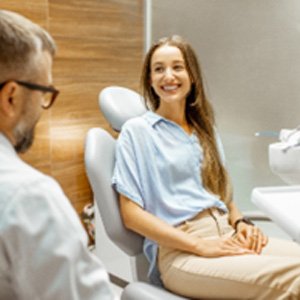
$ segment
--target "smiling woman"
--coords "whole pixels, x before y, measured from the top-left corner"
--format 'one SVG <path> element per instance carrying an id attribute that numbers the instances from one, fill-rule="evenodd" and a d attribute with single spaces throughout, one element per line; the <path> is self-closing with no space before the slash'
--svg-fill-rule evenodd
<path id="1" fill-rule="evenodd" d="M 120 208 L 125 226 L 145 237 L 144 244 L 144 252 L 150 263 L 149 276 L 152 283 L 164 285 L 167 289 L 189 298 L 206 299 L 298 299 L 300 295 L 300 246 L 292 242 L 270 239 L 256 226 L 243 217 L 232 198 L 232 189 L 225 166 L 223 149 L 215 124 L 213 109 L 204 92 L 202 77 L 195 53 L 190 45 L 178 35 L 160 40 L 151 47 L 145 58 L 142 76 L 142 85 L 146 101 L 151 110 L 140 116 L 127 121 L 123 126 L 117 142 L 115 167 L 112 182 L 115 189 L 120 195 Z"/>

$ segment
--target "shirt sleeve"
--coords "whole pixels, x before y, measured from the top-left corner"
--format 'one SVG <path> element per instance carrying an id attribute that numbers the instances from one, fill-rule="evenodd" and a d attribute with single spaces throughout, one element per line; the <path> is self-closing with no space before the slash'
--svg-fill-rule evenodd
<path id="1" fill-rule="evenodd" d="M 23 299 L 64 300 L 68 299 L 77 300 L 81 299 L 90 300 L 102 299 L 109 300 L 115 299 L 109 282 L 107 273 L 99 259 L 90 252 L 87 247 L 87 236 L 75 211 L 57 183 L 49 177 L 43 178 L 19 188 L 1 215 L 2 223 L 6 224 L 1 233 L 10 262 L 12 271 L 12 279 L 18 298 Z"/>
<path id="2" fill-rule="evenodd" d="M 137 140 L 133 133 L 124 128 L 121 133 L 117 141 L 115 157 L 115 166 L 112 179 L 112 183 L 117 192 L 125 196 L 136 203 L 140 206 L 144 208 L 142 184 L 140 177 L 141 168 L 137 160 L 140 155 L 136 155 L 136 151 L 140 151 L 139 147 L 135 147 Z"/>

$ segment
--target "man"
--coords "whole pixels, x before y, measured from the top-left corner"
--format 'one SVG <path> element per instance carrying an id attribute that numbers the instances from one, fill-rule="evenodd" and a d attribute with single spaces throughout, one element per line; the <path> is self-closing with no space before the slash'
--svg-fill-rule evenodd
<path id="1" fill-rule="evenodd" d="M 61 300 L 92 299 L 110 300 L 114 298 L 106 273 L 100 261 L 87 250 L 87 236 L 76 213 L 56 181 L 34 169 L 19 158 L 17 153 L 25 152 L 32 144 L 35 126 L 43 110 L 50 108 L 58 94 L 57 90 L 51 85 L 52 81 L 51 70 L 53 57 L 55 53 L 55 44 L 49 34 L 40 27 L 22 16 L 8 11 L 0 10 L 0 299 L 44 300 L 49 299 Z"/>

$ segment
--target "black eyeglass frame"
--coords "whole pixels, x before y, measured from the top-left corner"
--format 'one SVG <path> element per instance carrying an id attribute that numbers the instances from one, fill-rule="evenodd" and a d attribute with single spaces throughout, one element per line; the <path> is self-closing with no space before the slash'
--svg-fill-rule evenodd
<path id="1" fill-rule="evenodd" d="M 59 90 L 58 90 L 52 86 L 45 86 L 28 82 L 24 81 L 16 80 L 11 80 L 22 86 L 23 86 L 31 90 L 36 90 L 41 91 L 47 93 L 47 92 L 52 94 L 51 100 L 50 101 L 48 105 L 42 105 L 42 108 L 46 109 L 50 108 L 53 104 L 59 93 Z M 6 81 L 2 83 L 0 83 L 0 91 L 5 85 L 10 81 Z"/>

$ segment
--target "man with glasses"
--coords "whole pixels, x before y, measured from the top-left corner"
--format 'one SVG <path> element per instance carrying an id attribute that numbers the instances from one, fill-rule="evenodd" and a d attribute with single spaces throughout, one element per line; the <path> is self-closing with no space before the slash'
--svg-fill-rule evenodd
<path id="1" fill-rule="evenodd" d="M 37 25 L 16 13 L 0 10 L 0 299 L 21 299 L 25 300 L 44 299 L 67 300 L 81 299 L 90 300 L 98 299 L 109 300 L 114 298 L 106 273 L 100 261 L 87 250 L 87 236 L 76 213 L 56 181 L 34 169 L 19 158 L 18 153 L 25 152 L 33 142 L 34 129 L 43 109 L 49 109 L 54 102 L 59 92 L 52 85 L 52 60 L 55 53 L 55 44 L 49 34 Z"/>

